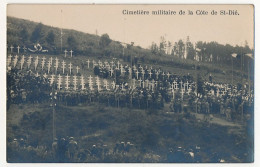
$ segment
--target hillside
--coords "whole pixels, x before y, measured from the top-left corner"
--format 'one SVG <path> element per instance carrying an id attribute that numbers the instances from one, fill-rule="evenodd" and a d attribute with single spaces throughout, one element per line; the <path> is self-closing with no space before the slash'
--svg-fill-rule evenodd
<path id="1" fill-rule="evenodd" d="M 103 159 L 93 159 L 89 155 L 84 159 L 78 162 L 169 162 L 167 159 L 167 153 L 171 148 L 175 149 L 180 146 L 187 150 L 196 146 L 200 147 L 201 162 L 215 162 L 216 154 L 228 162 L 251 162 L 250 152 L 251 142 L 244 134 L 246 134 L 246 128 L 236 124 L 236 126 L 223 126 L 216 124 L 209 124 L 206 122 L 198 122 L 193 115 L 187 114 L 181 115 L 163 111 L 151 111 L 122 108 L 119 109 L 94 103 L 95 104 L 76 106 L 68 106 L 58 105 L 56 115 L 56 123 L 57 127 L 56 132 L 58 138 L 69 136 L 74 136 L 78 143 L 80 150 L 88 149 L 91 150 L 92 145 L 107 145 L 109 152 L 107 156 Z M 30 105 L 12 105 L 7 115 L 8 125 L 8 134 L 13 134 L 17 137 L 27 138 L 27 143 L 33 147 L 45 145 L 49 151 L 52 139 L 52 117 L 51 108 L 46 104 L 32 104 Z M 10 156 L 7 162 L 21 162 L 20 157 L 24 162 L 56 162 L 50 155 L 46 157 L 35 150 L 35 155 L 32 157 L 28 149 L 23 152 L 18 152 L 16 156 Z M 117 154 L 112 154 L 114 147 L 122 141 L 134 143 L 134 149 L 125 155 Z M 9 135 L 8 142 L 14 137 Z M 190 162 L 187 158 L 184 162 Z"/>
<path id="2" fill-rule="evenodd" d="M 61 36 L 61 32 L 60 28 L 53 27 L 44 25 L 43 24 L 21 19 L 11 17 L 7 17 L 7 32 L 8 38 L 7 43 L 10 44 L 23 46 L 24 45 L 32 45 L 33 42 L 38 42 L 42 45 L 49 49 L 54 53 L 58 54 L 63 54 L 63 50 L 62 53 L 60 51 L 61 44 L 60 41 Z M 100 48 L 99 44 L 100 36 L 86 33 L 73 30 L 63 29 L 62 31 L 63 45 L 63 49 L 73 49 L 77 52 L 74 54 L 83 54 L 86 56 L 94 56 L 101 55 Z M 109 55 L 118 56 L 121 54 L 121 49 L 124 47 L 117 41 L 111 41 L 110 46 L 113 46 L 113 54 L 112 53 Z M 41 30 L 40 36 L 37 40 L 33 41 L 30 37 L 34 30 L 40 24 L 40 32 Z M 48 42 L 47 37 L 49 32 L 53 32 L 54 36 L 52 47 Z M 73 42 L 75 42 L 72 47 L 69 45 L 67 40 L 69 37 L 73 37 Z M 146 52 L 148 51 L 139 47 L 133 47 L 140 52 Z M 108 51 L 112 52 L 112 50 Z"/>
<path id="3" fill-rule="evenodd" d="M 53 55 L 63 55 L 65 49 L 74 51 L 75 58 L 86 60 L 87 58 L 98 59 L 108 59 L 116 58 L 126 63 L 130 64 L 131 62 L 136 65 L 138 64 L 156 66 L 168 71 L 174 72 L 179 75 L 184 75 L 188 74 L 195 75 L 195 66 L 198 67 L 200 75 L 206 80 L 211 72 L 215 76 L 216 82 L 226 83 L 230 83 L 230 80 L 232 71 L 230 60 L 223 59 L 223 62 L 199 62 L 188 59 L 182 59 L 176 56 L 168 55 L 160 52 L 156 53 L 148 49 L 144 49 L 138 46 L 134 46 L 127 44 L 126 48 L 118 41 L 114 41 L 109 38 L 109 35 L 102 43 L 101 36 L 94 35 L 73 30 L 63 29 L 63 47 L 61 52 L 60 29 L 58 28 L 48 26 L 38 23 L 26 20 L 9 17 L 7 19 L 7 36 L 8 34 L 7 44 L 17 46 L 33 46 L 33 44 L 37 42 L 49 50 L 48 54 Z M 240 68 L 241 59 L 234 59 L 234 83 L 241 83 L 241 78 L 244 78 L 244 82 L 247 82 L 248 66 L 247 60 L 244 60 L 243 68 Z M 225 47 L 231 50 L 230 46 L 219 46 L 225 51 Z M 251 73 L 251 79 L 253 79 L 253 65 L 250 69 Z M 242 48 L 237 47 L 233 50 L 241 50 Z M 249 51 L 244 47 L 244 52 Z M 209 44 L 209 50 L 211 45 Z"/>
<path id="4" fill-rule="evenodd" d="M 199 60 L 194 60 L 195 48 L 190 44 L 189 58 L 183 58 L 183 52 L 170 54 L 166 54 L 161 47 L 154 44 L 152 49 L 145 49 L 133 44 L 124 45 L 118 41 L 111 40 L 108 34 L 96 35 L 70 30 L 63 30 L 63 48 L 60 47 L 60 29 L 25 20 L 8 17 L 7 22 L 7 98 L 7 162 L 14 162 L 166 162 L 252 162 L 254 147 L 253 120 L 254 116 L 253 75 L 253 61 L 242 54 L 232 57 L 230 53 L 237 52 L 245 53 L 253 51 L 246 47 L 223 45 L 214 42 L 206 43 L 198 42 L 196 47 L 208 47 L 195 55 Z M 183 46 L 183 42 L 179 42 L 175 45 Z M 71 53 L 64 54 L 65 49 Z M 248 86 L 249 81 L 253 87 Z"/>

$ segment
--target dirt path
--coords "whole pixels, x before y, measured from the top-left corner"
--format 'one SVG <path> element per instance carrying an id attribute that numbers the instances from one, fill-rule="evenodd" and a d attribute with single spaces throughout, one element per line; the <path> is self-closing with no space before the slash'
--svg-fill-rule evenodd
<path id="1" fill-rule="evenodd" d="M 209 120 L 209 122 L 213 124 L 217 124 L 223 126 L 237 127 L 241 127 L 243 125 L 240 125 L 240 124 L 225 120 L 224 118 L 220 118 L 213 115 L 210 115 Z M 204 116 L 206 115 L 203 114 L 193 113 L 193 115 L 195 115 L 197 119 L 204 120 Z"/>

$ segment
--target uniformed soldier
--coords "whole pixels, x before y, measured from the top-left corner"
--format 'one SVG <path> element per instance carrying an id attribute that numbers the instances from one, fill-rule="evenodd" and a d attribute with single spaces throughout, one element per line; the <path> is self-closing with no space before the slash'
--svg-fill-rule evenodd
<path id="1" fill-rule="evenodd" d="M 181 148 L 183 147 L 178 147 L 174 152 L 172 156 L 172 161 L 176 163 L 185 162 L 186 162 L 186 157 L 183 149 Z"/>
<path id="2" fill-rule="evenodd" d="M 66 154 L 67 148 L 66 139 L 65 138 L 61 138 L 58 142 L 58 161 L 61 162 L 66 162 Z"/>
<path id="3" fill-rule="evenodd" d="M 11 143 L 11 145 L 12 149 L 17 150 L 19 146 L 19 145 L 18 141 L 15 137 Z"/>
<path id="4" fill-rule="evenodd" d="M 52 144 L 52 152 L 54 160 L 58 159 L 57 158 L 57 155 L 58 151 L 57 153 L 58 149 L 58 140 L 59 139 L 55 138 Z"/>
<path id="5" fill-rule="evenodd" d="M 71 138 L 70 136 L 69 140 L 70 140 L 68 145 L 69 159 L 74 160 L 74 157 L 76 153 L 77 149 L 78 148 L 77 143 L 72 136 Z"/>
<path id="6" fill-rule="evenodd" d="M 96 157 L 98 154 L 98 150 L 96 146 L 97 145 L 92 145 L 91 151 L 91 155 Z"/>
<path id="7" fill-rule="evenodd" d="M 24 148 L 25 146 L 25 140 L 22 138 L 20 138 L 19 144 L 20 148 Z"/>

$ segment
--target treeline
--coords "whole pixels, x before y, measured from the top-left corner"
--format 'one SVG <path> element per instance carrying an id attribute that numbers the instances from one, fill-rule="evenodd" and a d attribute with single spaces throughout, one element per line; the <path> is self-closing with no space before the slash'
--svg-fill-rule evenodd
<path id="1" fill-rule="evenodd" d="M 243 46 L 237 46 L 239 45 L 233 46 L 226 44 L 227 45 L 220 44 L 214 41 L 210 42 L 207 42 L 199 41 L 194 44 L 191 42 L 189 36 L 187 38 L 185 42 L 181 39 L 176 42 L 173 43 L 169 41 L 166 41 L 163 35 L 160 39 L 160 41 L 159 45 L 153 42 L 150 47 L 151 53 L 158 56 L 167 55 L 174 57 L 177 57 L 182 59 L 186 59 L 193 60 L 201 62 L 207 62 L 217 64 L 231 64 L 233 60 L 234 61 L 233 63 L 237 66 L 243 66 L 247 61 L 249 57 L 245 54 L 252 54 L 253 57 L 253 54 L 254 50 L 249 48 L 247 41 L 245 41 L 245 45 Z M 233 54 L 233 53 L 237 54 L 237 56 L 232 58 L 231 54 Z"/>
<path id="2" fill-rule="evenodd" d="M 151 54 L 148 49 L 144 49 L 139 46 L 134 46 L 134 43 L 128 44 L 123 43 L 116 41 L 111 40 L 108 34 L 94 35 L 73 30 L 69 30 L 65 29 L 62 30 L 62 42 L 61 39 L 61 29 L 48 26 L 38 23 L 26 20 L 9 17 L 7 19 L 7 43 L 9 47 L 12 45 L 15 47 L 19 46 L 22 47 L 24 46 L 33 48 L 33 45 L 39 43 L 45 49 L 47 49 L 49 54 L 64 54 L 64 50 L 73 50 L 73 53 L 75 56 L 80 55 L 96 57 L 100 58 L 104 56 L 122 59 L 129 62 L 132 60 L 133 63 L 144 62 L 145 58 Z"/>
<path id="3" fill-rule="evenodd" d="M 134 41 L 130 44 L 126 44 L 116 41 L 111 40 L 108 34 L 104 34 L 100 36 L 81 32 L 73 30 L 69 30 L 65 29 L 61 31 L 61 29 L 52 27 L 26 20 L 9 17 L 7 19 L 7 44 L 10 45 L 33 48 L 33 45 L 39 43 L 46 49 L 47 49 L 49 54 L 64 54 L 64 49 L 73 50 L 73 54 L 76 56 L 78 55 L 91 56 L 100 58 L 104 57 L 118 58 L 134 64 L 143 63 L 169 63 L 169 59 L 171 61 L 171 65 L 192 67 L 195 61 L 202 62 L 205 64 L 224 65 L 230 66 L 233 60 L 234 66 L 236 69 L 242 68 L 247 69 L 248 56 L 244 55 L 248 53 L 253 53 L 253 50 L 246 44 L 243 46 L 232 46 L 228 44 L 224 45 L 214 42 L 206 42 L 198 41 L 195 45 L 191 43 L 189 37 L 187 37 L 186 41 L 180 40 L 174 43 L 167 41 L 162 36 L 159 45 L 154 42 L 148 50 L 134 45 Z M 237 58 L 232 58 L 231 53 L 237 53 Z"/>
<path id="4" fill-rule="evenodd" d="M 121 54 L 121 50 L 123 47 L 120 43 L 116 41 L 112 41 L 106 33 L 100 36 L 76 31 L 72 30 L 63 29 L 61 32 L 61 29 L 48 26 L 44 25 L 41 23 L 37 23 L 26 20 L 9 17 L 7 19 L 7 43 L 10 47 L 12 44 L 15 48 L 19 45 L 21 47 L 25 46 L 26 47 L 33 48 L 34 44 L 38 43 L 48 50 L 50 54 L 64 54 L 64 50 L 73 50 L 75 55 L 80 55 L 78 54 L 89 56 L 110 56 L 113 54 L 119 54 L 119 49 Z"/>

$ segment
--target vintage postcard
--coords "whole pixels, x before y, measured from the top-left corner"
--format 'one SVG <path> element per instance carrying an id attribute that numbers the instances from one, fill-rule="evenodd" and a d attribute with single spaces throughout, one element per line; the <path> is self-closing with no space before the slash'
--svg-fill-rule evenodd
<path id="1" fill-rule="evenodd" d="M 7 9 L 7 34 L 6 53 L 7 96 L 6 127 L 7 134 L 6 143 L 7 163 L 159 163 L 254 163 L 254 5 L 133 5 L 47 4 L 8 4 Z"/>

